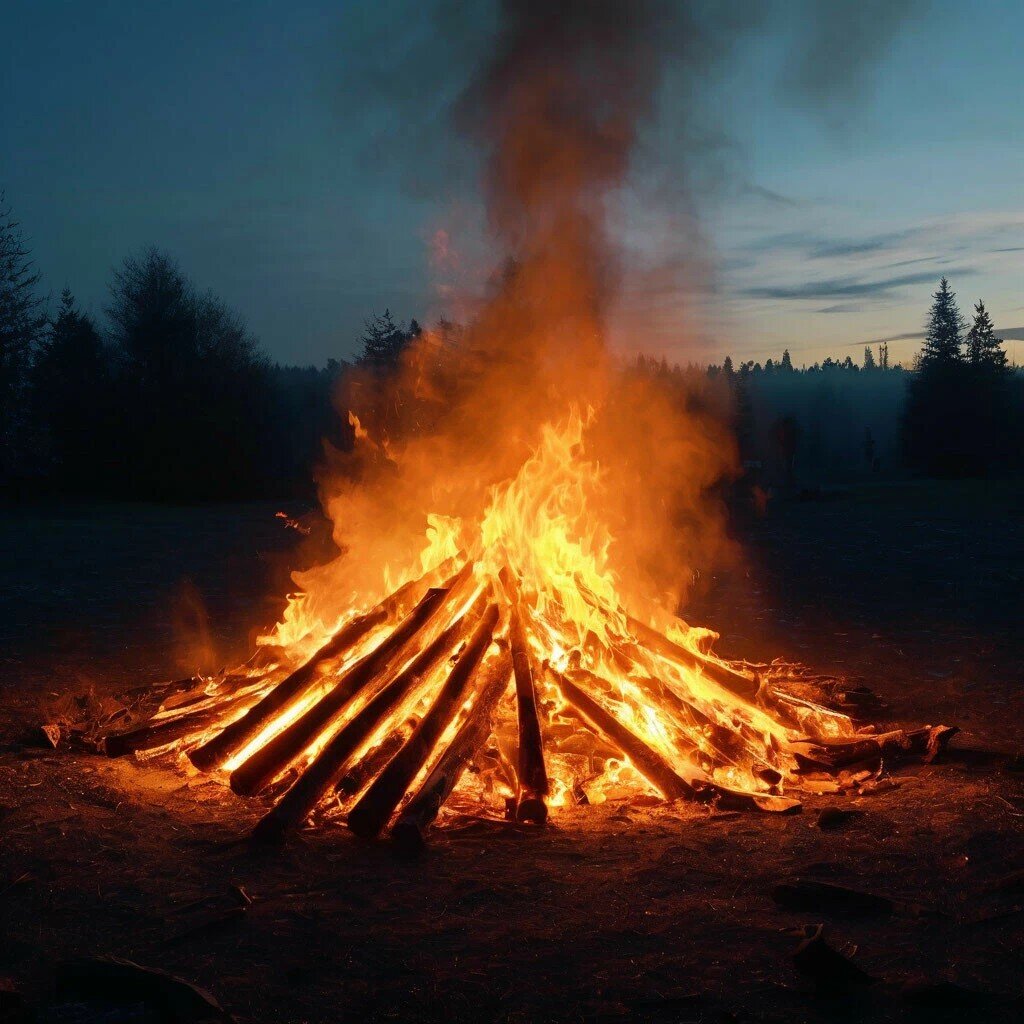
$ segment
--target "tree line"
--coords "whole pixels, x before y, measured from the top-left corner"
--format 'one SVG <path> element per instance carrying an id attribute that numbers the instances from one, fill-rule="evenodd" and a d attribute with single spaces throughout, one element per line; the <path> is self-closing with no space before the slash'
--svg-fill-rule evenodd
<path id="1" fill-rule="evenodd" d="M 245 323 L 216 296 L 197 287 L 170 256 L 155 248 L 128 257 L 113 271 L 102 321 L 82 311 L 68 288 L 52 313 L 40 293 L 41 277 L 18 224 L 0 195 L 0 495 L 41 494 L 157 500 L 313 497 L 312 469 L 321 459 L 324 441 L 344 451 L 352 445 L 352 428 L 334 407 L 354 381 L 361 389 L 394 366 L 421 329 L 418 323 L 399 324 L 388 310 L 367 320 L 354 361 L 329 360 L 325 367 L 283 366 L 270 361 Z M 684 401 L 698 399 L 734 423 L 744 461 L 792 484 L 801 474 L 900 471 L 964 475 L 1019 471 L 1022 466 L 1022 380 L 1010 366 L 985 306 L 979 302 L 968 326 L 945 279 L 934 296 L 923 349 L 914 367 L 889 366 L 887 346 L 866 350 L 859 366 L 848 356 L 796 369 L 787 349 L 778 360 L 683 368 L 640 356 L 631 371 L 660 377 Z M 441 323 L 444 334 L 457 337 L 458 325 Z"/>
<path id="2" fill-rule="evenodd" d="M 0 495 L 53 494 L 113 499 L 186 500 L 250 497 L 313 497 L 312 467 L 321 457 L 324 440 L 344 449 L 351 443 L 351 427 L 336 412 L 331 398 L 352 363 L 331 359 L 324 368 L 277 365 L 269 360 L 241 318 L 210 292 L 200 290 L 169 255 L 155 248 L 128 257 L 113 271 L 102 322 L 82 311 L 67 287 L 52 314 L 40 292 L 41 279 L 19 225 L 0 196 Z M 390 364 L 420 329 L 415 322 L 404 328 L 387 312 L 368 321 L 356 363 L 370 369 Z"/>

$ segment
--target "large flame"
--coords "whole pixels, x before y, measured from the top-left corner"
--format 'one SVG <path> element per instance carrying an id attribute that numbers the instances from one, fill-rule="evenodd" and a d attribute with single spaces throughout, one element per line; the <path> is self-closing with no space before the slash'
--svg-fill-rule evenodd
<path id="1" fill-rule="evenodd" d="M 737 695 L 710 676 L 706 666 L 725 665 L 707 652 L 708 632 L 658 610 L 649 620 L 694 658 L 689 665 L 670 651 L 654 651 L 638 642 L 639 610 L 626 607 L 609 553 L 615 541 L 600 514 L 607 481 L 600 467 L 586 456 L 585 438 L 588 415 L 573 407 L 561 421 L 544 425 L 539 442 L 513 477 L 491 488 L 483 513 L 476 522 L 428 514 L 422 551 L 404 573 L 385 572 L 379 593 L 366 593 L 327 623 L 309 612 L 325 603 L 306 593 L 293 598 L 281 623 L 264 641 L 286 650 L 288 661 L 296 664 L 396 585 L 464 559 L 473 565 L 473 582 L 465 591 L 462 607 L 466 608 L 488 587 L 500 588 L 523 614 L 526 636 L 536 663 L 548 669 L 538 681 L 553 806 L 585 796 L 592 804 L 616 795 L 656 789 L 637 767 L 568 708 L 556 679 L 570 677 L 686 780 L 704 780 L 742 793 L 779 795 L 797 768 L 789 747 L 804 735 L 834 738 L 854 733 L 846 717 L 813 705 L 794 703 L 784 721 L 753 700 Z M 491 759 L 477 759 L 483 770 L 463 777 L 462 790 L 486 802 L 496 794 L 513 797 L 518 783 L 511 766 L 516 744 L 511 690 L 497 712 Z M 223 768 L 233 769 L 322 698 L 338 677 L 385 636 L 386 628 L 369 633 L 304 700 L 287 708 Z M 364 745 L 364 751 L 381 745 L 405 721 L 417 719 L 435 702 L 445 674 L 437 670 L 410 694 Z M 308 763 L 322 748 L 327 736 L 310 743 L 301 760 Z M 363 706 L 357 701 L 335 727 L 342 728 Z M 337 580 L 338 572 L 326 572 L 317 578 Z"/>

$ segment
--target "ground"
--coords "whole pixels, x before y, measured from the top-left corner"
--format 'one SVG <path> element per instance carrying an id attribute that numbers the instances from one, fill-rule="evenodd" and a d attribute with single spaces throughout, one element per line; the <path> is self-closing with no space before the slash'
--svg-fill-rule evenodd
<path id="1" fill-rule="evenodd" d="M 942 763 L 900 769 L 897 787 L 859 798 L 812 797 L 798 817 L 737 816 L 633 805 L 575 810 L 542 831 L 462 818 L 437 831 L 428 855 L 411 863 L 339 829 L 305 833 L 283 852 L 259 852 L 238 841 L 260 810 L 210 784 L 194 784 L 166 763 L 117 761 L 30 745 L 43 707 L 63 690 L 109 692 L 186 673 L 190 661 L 236 658 L 255 628 L 274 617 L 297 536 L 267 507 L 12 509 L 0 514 L 2 652 L 0 814 L 0 1019 L 66 1022 L 158 1019 L 107 1015 L 54 989 L 55 965 L 71 957 L 114 954 L 204 985 L 238 1020 L 301 1023 L 339 1020 L 598 1021 L 1019 1020 L 1024 992 L 1024 782 L 1018 752 L 1024 684 L 1024 647 L 1019 640 L 1024 553 L 1024 491 L 1019 487 L 920 483 L 855 489 L 769 506 L 765 519 L 744 532 L 744 565 L 701 580 L 689 614 L 722 630 L 721 650 L 736 657 L 785 656 L 865 681 L 889 703 L 886 721 L 959 724 L 964 730 Z M 790 910 L 773 900 L 774 887 L 797 878 L 833 882 L 891 897 L 893 904 L 851 915 L 826 906 Z M 861 985 L 801 972 L 793 956 L 802 928 L 822 923 L 826 940 L 876 980 Z M 818 812 L 834 805 L 864 812 L 835 831 L 820 828 Z"/>

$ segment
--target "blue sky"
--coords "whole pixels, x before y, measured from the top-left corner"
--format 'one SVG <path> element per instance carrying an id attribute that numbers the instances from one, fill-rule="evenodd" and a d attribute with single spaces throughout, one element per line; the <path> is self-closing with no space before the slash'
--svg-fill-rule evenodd
<path id="1" fill-rule="evenodd" d="M 28 236 L 51 294 L 68 284 L 90 310 L 101 315 L 110 271 L 125 255 L 153 243 L 169 250 L 196 280 L 238 309 L 275 359 L 306 364 L 352 353 L 364 317 L 386 305 L 405 319 L 443 310 L 430 275 L 427 240 L 442 225 L 471 250 L 480 206 L 443 114 L 467 54 L 488 23 L 481 3 L 463 38 L 435 39 L 414 2 L 77 3 L 8 1 L 6 22 L 18 26 L 0 73 L 0 118 L 4 126 L 0 181 Z M 674 359 L 764 358 L 789 346 L 796 364 L 849 353 L 859 360 L 863 344 L 890 337 L 892 358 L 909 359 L 937 278 L 948 274 L 964 308 L 984 297 L 998 327 L 1024 338 L 1024 121 L 1019 42 L 1024 36 L 1024 4 L 1002 0 L 959 2 L 918 3 L 858 74 L 830 76 L 829 61 L 841 65 L 846 51 L 823 52 L 782 4 L 742 39 L 693 95 L 667 77 L 659 113 L 615 211 L 616 222 L 635 259 L 627 268 L 620 343 L 664 352 Z M 672 129 L 692 106 L 713 141 L 698 152 Z M 800 52 L 818 57 L 817 78 L 802 89 L 788 87 Z M 698 183 L 685 215 L 668 187 L 687 167 Z M 417 84 L 414 104 L 394 83 L 410 79 Z M 1012 340 L 1010 354 L 1024 364 L 1024 340 Z M 674 270 L 656 279 L 645 270 L 662 264 Z"/>

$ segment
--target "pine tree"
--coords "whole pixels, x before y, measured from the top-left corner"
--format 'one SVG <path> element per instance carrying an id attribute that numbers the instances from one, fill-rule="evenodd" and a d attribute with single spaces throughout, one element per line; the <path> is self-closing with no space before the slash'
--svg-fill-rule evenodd
<path id="1" fill-rule="evenodd" d="M 873 353 L 870 347 L 866 346 L 864 350 L 863 369 L 866 371 L 871 371 L 877 368 Z"/>
<path id="2" fill-rule="evenodd" d="M 785 372 L 793 372 L 793 367 L 790 354 L 788 349 L 785 349 L 783 353 L 780 365 L 781 370 Z"/>
<path id="3" fill-rule="evenodd" d="M 398 328 L 388 308 L 383 314 L 374 316 L 365 323 L 365 330 L 361 340 L 363 348 L 360 361 L 374 367 L 395 366 L 411 335 Z"/>
<path id="4" fill-rule="evenodd" d="M 1003 371 L 1007 365 L 1006 354 L 1002 347 L 1002 339 L 996 337 L 992 320 L 982 301 L 976 303 L 974 320 L 966 339 L 968 361 L 975 367 L 983 367 Z"/>
<path id="5" fill-rule="evenodd" d="M 955 294 L 950 288 L 948 280 L 943 276 L 938 290 L 933 296 L 933 302 L 926 325 L 926 335 L 920 359 L 922 369 L 932 365 L 951 365 L 961 360 L 962 337 L 966 323 L 955 302 Z"/>
<path id="6" fill-rule="evenodd" d="M 42 300 L 35 293 L 40 278 L 22 235 L 18 222 L 12 219 L 10 207 L 6 205 L 4 193 L 0 191 L 0 477 L 15 469 L 24 453 L 26 422 L 24 397 L 33 354 L 47 324 Z"/>
<path id="7" fill-rule="evenodd" d="M 723 362 L 722 369 L 723 375 L 730 380 L 733 376 L 734 372 L 733 362 L 730 356 L 726 356 Z"/>

